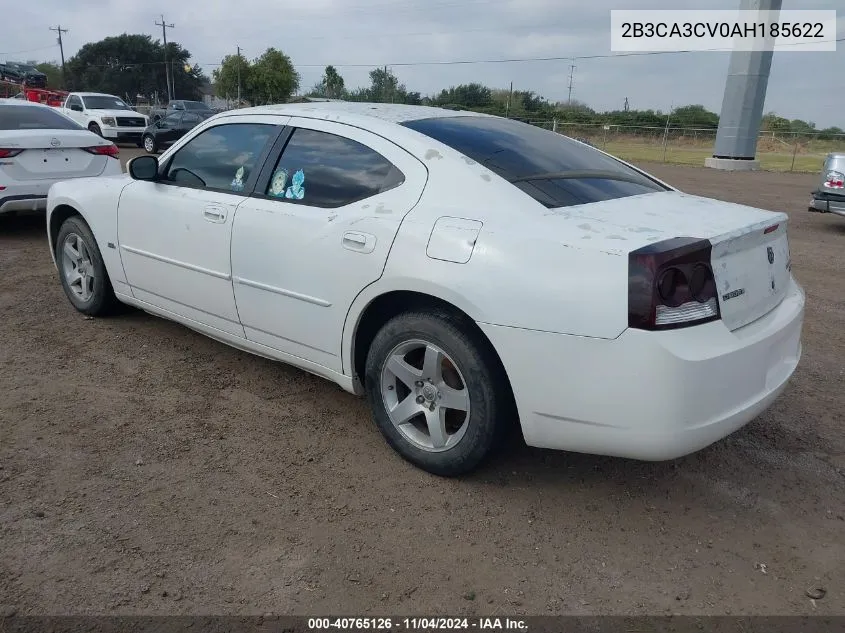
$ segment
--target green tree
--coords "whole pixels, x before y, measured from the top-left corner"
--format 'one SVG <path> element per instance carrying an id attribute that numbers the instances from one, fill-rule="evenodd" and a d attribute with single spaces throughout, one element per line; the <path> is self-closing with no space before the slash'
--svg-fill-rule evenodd
<path id="1" fill-rule="evenodd" d="M 47 76 L 47 85 L 49 88 L 56 89 L 62 88 L 63 84 L 62 71 L 60 65 L 54 62 L 40 62 L 42 63 L 28 62 Z"/>
<path id="2" fill-rule="evenodd" d="M 309 96 L 336 99 L 342 99 L 346 93 L 344 80 L 333 65 L 328 65 L 325 69 L 324 74 L 320 82 L 315 85 L 309 93 Z"/>
<path id="3" fill-rule="evenodd" d="M 240 77 L 241 94 L 245 93 L 245 87 L 251 83 L 251 78 L 252 64 L 242 55 L 228 55 L 223 58 L 220 66 L 212 72 L 212 79 L 215 86 L 215 92 L 220 97 L 228 99 L 236 99 L 238 94 L 239 78 Z"/>
<path id="4" fill-rule="evenodd" d="M 477 83 L 472 83 L 455 86 L 441 91 L 438 96 L 433 99 L 433 103 L 444 106 L 460 106 L 466 108 L 481 108 L 490 106 L 493 102 L 492 91 L 487 87 Z"/>
<path id="5" fill-rule="evenodd" d="M 761 131 L 786 133 L 784 132 L 790 132 L 790 120 L 780 116 L 773 112 L 769 112 L 763 116 L 761 126 Z"/>
<path id="6" fill-rule="evenodd" d="M 70 89 L 82 89 L 113 94 L 133 101 L 137 95 L 151 96 L 155 93 L 167 95 L 165 50 L 162 44 L 148 35 L 132 34 L 122 34 L 84 45 L 76 54 L 67 61 L 68 83 Z M 201 98 L 201 87 L 207 80 L 200 67 L 190 64 L 190 53 L 176 42 L 168 42 L 167 57 L 173 72 L 177 98 L 196 99 Z"/>
<path id="7" fill-rule="evenodd" d="M 295 69 L 289 57 L 280 51 L 271 47 L 266 50 L 264 54 L 253 62 L 249 75 L 248 90 L 251 102 L 257 104 L 284 103 L 298 90 L 300 83 L 300 75 Z"/>
<path id="8" fill-rule="evenodd" d="M 675 109 L 671 117 L 671 123 L 673 126 L 716 129 L 718 127 L 719 115 L 706 109 L 703 105 L 695 105 L 683 106 Z"/>

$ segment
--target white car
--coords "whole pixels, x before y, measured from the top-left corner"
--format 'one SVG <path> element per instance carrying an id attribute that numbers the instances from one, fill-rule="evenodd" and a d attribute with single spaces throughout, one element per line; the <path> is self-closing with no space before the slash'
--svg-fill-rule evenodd
<path id="1" fill-rule="evenodd" d="M 116 143 L 127 142 L 142 146 L 142 138 L 144 131 L 149 124 L 149 118 L 134 110 L 117 96 L 101 93 L 73 92 L 68 94 L 61 109 L 65 114 L 93 132 Z"/>
<path id="2" fill-rule="evenodd" d="M 122 302 L 178 322 L 239 349 L 283 361 L 334 381 L 348 392 L 368 395 L 377 425 L 391 446 L 409 461 L 435 474 L 454 475 L 474 469 L 516 422 L 528 445 L 649 460 L 673 459 L 705 447 L 754 419 L 783 391 L 799 360 L 805 295 L 791 275 L 786 215 L 685 194 L 594 148 L 541 128 L 497 117 L 406 105 L 327 102 L 251 108 L 222 113 L 203 122 L 158 158 L 148 155 L 131 160 L 125 178 L 60 183 L 50 190 L 48 232 L 62 286 L 76 310 L 98 316 Z"/>
<path id="3" fill-rule="evenodd" d="M 52 107 L 18 99 L 0 99 L 0 214 L 21 211 L 45 211 L 48 191 L 56 181 L 85 177 L 122 174 L 117 146 L 81 127 Z"/>

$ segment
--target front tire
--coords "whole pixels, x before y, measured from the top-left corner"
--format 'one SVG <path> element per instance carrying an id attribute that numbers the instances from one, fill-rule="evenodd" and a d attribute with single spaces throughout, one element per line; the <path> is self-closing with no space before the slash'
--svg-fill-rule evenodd
<path id="1" fill-rule="evenodd" d="M 103 136 L 102 133 L 101 129 L 97 123 L 90 123 L 88 129 L 92 132 L 96 134 L 101 137 Z"/>
<path id="2" fill-rule="evenodd" d="M 113 312 L 119 303 L 114 294 L 101 254 L 94 237 L 86 222 L 80 216 L 73 216 L 64 221 L 57 236 L 55 247 L 60 279 L 64 292 L 76 310 L 90 316 L 102 316 Z"/>
<path id="3" fill-rule="evenodd" d="M 150 135 L 144 135 L 143 140 L 143 146 L 146 152 L 152 154 L 156 153 L 158 151 L 158 147 L 155 138 Z"/>
<path id="4" fill-rule="evenodd" d="M 465 321 L 445 311 L 423 311 L 402 314 L 388 321 L 376 335 L 367 355 L 365 385 L 376 424 L 390 446 L 406 460 L 431 473 L 442 476 L 456 476 L 472 471 L 498 446 L 510 423 L 513 410 L 509 387 L 498 362 L 489 346 Z"/>

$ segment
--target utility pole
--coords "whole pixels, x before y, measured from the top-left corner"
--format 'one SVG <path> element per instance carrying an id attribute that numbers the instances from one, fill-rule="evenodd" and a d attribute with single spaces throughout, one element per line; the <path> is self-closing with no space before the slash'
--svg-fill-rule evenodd
<path id="1" fill-rule="evenodd" d="M 506 118 L 509 118 L 509 113 L 510 107 L 513 91 L 513 83 L 511 80 L 510 85 L 508 98 L 506 104 Z"/>
<path id="2" fill-rule="evenodd" d="M 161 23 L 157 22 L 154 23 L 162 28 L 164 47 L 165 64 L 168 101 L 169 101 L 173 98 L 175 90 L 175 81 L 171 89 L 171 74 L 172 76 L 167 54 L 167 43 L 166 28 L 175 28 L 175 24 L 167 24 L 162 13 L 161 15 Z"/>
<path id="3" fill-rule="evenodd" d="M 237 48 L 237 108 L 240 108 L 241 104 L 241 57 L 240 48 L 238 45 Z"/>
<path id="4" fill-rule="evenodd" d="M 62 34 L 68 32 L 68 30 L 61 27 L 61 24 L 56 27 L 50 27 L 50 30 L 58 33 L 58 43 L 60 47 L 61 60 L 62 66 L 62 87 L 67 88 L 66 70 L 65 63 L 65 59 L 63 51 L 63 45 Z"/>
<path id="5" fill-rule="evenodd" d="M 573 79 L 574 71 L 576 67 L 573 63 L 570 67 L 570 71 L 568 91 L 568 105 L 571 105 L 571 100 L 573 85 Z"/>

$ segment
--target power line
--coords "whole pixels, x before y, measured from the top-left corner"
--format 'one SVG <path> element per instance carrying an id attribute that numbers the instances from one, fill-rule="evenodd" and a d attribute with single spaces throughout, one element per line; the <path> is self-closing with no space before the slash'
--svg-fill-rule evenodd
<path id="1" fill-rule="evenodd" d="M 50 45 L 37 48 L 23 50 L 4 52 L 0 52 L 0 55 L 13 55 L 40 51 L 55 48 L 56 44 Z"/>
<path id="2" fill-rule="evenodd" d="M 489 59 L 477 59 L 445 60 L 383 63 L 331 63 L 334 67 L 353 68 L 376 68 L 385 66 L 396 67 L 460 65 L 521 63 L 571 61 L 630 57 L 670 55 L 709 52 L 731 52 L 735 49 L 720 48 L 718 49 L 630 52 L 603 54 L 532 57 Z M 293 64 L 298 68 L 322 68 L 330 63 Z M 138 62 L 126 64 L 128 66 L 139 66 L 160 64 L 164 62 Z M 203 67 L 211 67 L 222 66 L 221 62 L 199 63 Z M 840 42 L 845 41 L 845 37 L 834 40 L 826 40 L 818 43 Z M 92 64 L 97 67 L 107 67 L 113 64 Z M 802 42 L 788 46 L 798 46 L 807 44 Z"/>
<path id="3" fill-rule="evenodd" d="M 66 76 L 66 72 L 65 59 L 64 55 L 63 48 L 62 34 L 68 32 L 68 30 L 62 28 L 60 24 L 56 27 L 49 27 L 49 30 L 57 32 L 58 36 L 58 42 L 60 49 L 62 69 L 62 87 L 67 89 Z"/>

